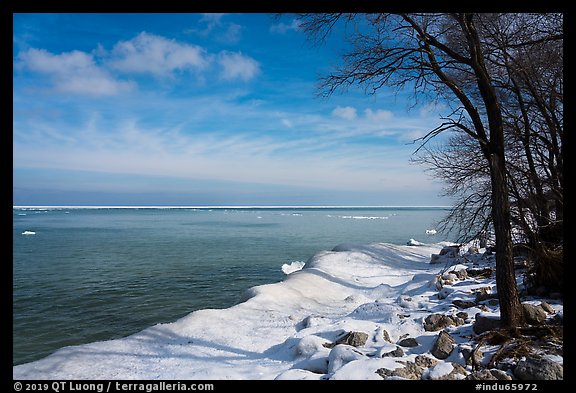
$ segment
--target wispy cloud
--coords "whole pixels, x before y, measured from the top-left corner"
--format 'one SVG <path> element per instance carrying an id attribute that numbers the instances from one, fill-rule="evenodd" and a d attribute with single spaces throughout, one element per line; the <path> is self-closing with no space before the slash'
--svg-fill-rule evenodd
<path id="1" fill-rule="evenodd" d="M 191 123 L 185 122 L 171 126 L 152 127 L 136 117 L 111 122 L 99 115 L 95 115 L 76 125 L 46 124 L 37 123 L 32 127 L 36 134 L 22 143 L 20 136 L 14 139 L 14 160 L 18 167 L 37 167 L 59 169 L 69 168 L 97 172 L 179 177 L 187 179 L 209 179 L 325 188 L 354 187 L 372 190 L 381 189 L 382 185 L 377 180 L 386 174 L 390 188 L 408 185 L 416 177 L 426 178 L 417 168 L 406 166 L 414 146 L 399 144 L 360 143 L 354 139 L 360 135 L 370 135 L 366 115 L 349 122 L 347 127 L 330 113 L 324 115 L 269 111 L 221 101 L 209 107 L 190 101 L 179 103 L 184 107 L 202 107 L 207 121 L 213 122 L 216 113 L 226 112 L 226 124 L 235 124 L 233 133 L 223 124 L 221 129 L 204 129 L 202 117 Z M 27 124 L 18 124 L 15 133 L 24 135 Z M 283 132 L 277 132 L 282 123 L 285 127 Z M 70 135 L 76 136 L 68 140 L 64 139 Z"/>
<path id="2" fill-rule="evenodd" d="M 169 76 L 175 71 L 201 71 L 206 69 L 211 62 L 211 58 L 207 51 L 199 46 L 182 43 L 156 35 L 143 32 L 131 40 L 118 42 L 113 48 L 107 61 L 108 65 L 112 68 L 123 72 L 134 73 L 149 73 L 158 76 Z"/>
<path id="3" fill-rule="evenodd" d="M 64 93 L 96 95 L 116 95 L 135 90 L 138 86 L 135 79 L 138 75 L 147 74 L 163 79 L 174 79 L 183 72 L 191 73 L 203 78 L 215 77 L 224 81 L 248 81 L 256 77 L 260 72 L 260 63 L 251 57 L 240 52 L 223 50 L 213 54 L 201 46 L 178 41 L 153 34 L 142 32 L 132 39 L 118 42 L 108 51 L 100 44 L 90 53 L 78 50 L 56 54 L 43 49 L 31 48 L 18 54 L 15 66 L 19 69 L 47 77 L 53 91 Z"/>
<path id="4" fill-rule="evenodd" d="M 301 22 L 295 19 L 292 19 L 290 23 L 286 23 L 282 22 L 276 24 L 272 24 L 270 27 L 270 32 L 280 34 L 285 34 L 291 31 L 298 31 L 300 28 Z"/>
<path id="5" fill-rule="evenodd" d="M 357 116 L 357 112 L 355 108 L 349 106 L 343 107 L 338 106 L 332 111 L 332 115 L 339 118 L 347 120 L 354 120 Z"/>
<path id="6" fill-rule="evenodd" d="M 92 55 L 81 51 L 74 51 L 58 54 L 54 54 L 42 49 L 32 48 L 19 53 L 17 67 L 45 75 L 49 78 L 54 89 L 59 92 L 98 95 L 114 95 L 135 89 L 134 82 L 118 80 L 105 69 L 97 64 Z"/>
<path id="7" fill-rule="evenodd" d="M 211 35 L 218 41 L 229 44 L 233 44 L 240 41 L 242 34 L 243 26 L 232 22 L 223 21 L 223 17 L 228 14 L 222 13 L 204 13 L 198 22 L 199 28 L 190 28 L 185 30 L 186 33 L 191 34 L 197 34 L 204 37 Z"/>
<path id="8" fill-rule="evenodd" d="M 255 77 L 260 71 L 259 63 L 255 60 L 238 52 L 234 52 L 222 51 L 218 57 L 218 62 L 222 68 L 221 77 L 225 80 L 234 80 L 238 79 L 246 81 Z"/>

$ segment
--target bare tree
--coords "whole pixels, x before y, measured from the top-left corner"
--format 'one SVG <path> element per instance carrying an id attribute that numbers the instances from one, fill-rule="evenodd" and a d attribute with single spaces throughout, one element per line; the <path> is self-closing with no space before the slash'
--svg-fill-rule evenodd
<path id="1" fill-rule="evenodd" d="M 485 15 L 472 13 L 444 14 L 300 14 L 301 26 L 311 39 L 324 39 L 340 20 L 355 26 L 349 36 L 352 49 L 343 56 L 344 64 L 322 80 L 322 89 L 328 95 L 333 94 L 336 90 L 354 85 L 363 85 L 367 93 L 374 93 L 384 86 L 391 86 L 400 89 L 411 87 L 417 96 L 422 92 L 435 94 L 453 104 L 453 110 L 445 119 L 442 125 L 430 131 L 424 141 L 446 131 L 459 131 L 472 140 L 475 151 L 483 158 L 489 178 L 490 215 L 494 230 L 497 263 L 496 280 L 501 312 L 501 326 L 506 327 L 521 326 L 524 322 L 523 311 L 519 300 L 513 262 L 511 234 L 511 212 L 505 150 L 505 123 L 503 115 L 502 100 L 497 84 L 500 78 L 491 66 L 491 58 L 499 56 L 499 50 L 484 33 Z"/>

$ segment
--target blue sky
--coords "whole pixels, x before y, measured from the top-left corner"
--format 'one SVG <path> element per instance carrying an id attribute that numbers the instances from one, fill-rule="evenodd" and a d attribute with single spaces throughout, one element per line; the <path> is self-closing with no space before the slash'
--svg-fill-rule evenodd
<path id="1" fill-rule="evenodd" d="M 375 96 L 366 96 L 361 89 L 338 93 L 327 99 L 318 97 L 317 80 L 339 64 L 346 43 L 337 34 L 321 46 L 311 46 L 290 14 L 278 19 L 269 14 L 65 14 L 13 14 L 13 204 L 18 205 L 446 205 L 449 201 L 439 197 L 441 185 L 409 160 L 417 145 L 410 143 L 439 124 L 441 109 L 423 101 L 415 106 L 410 93 L 382 90 Z"/>

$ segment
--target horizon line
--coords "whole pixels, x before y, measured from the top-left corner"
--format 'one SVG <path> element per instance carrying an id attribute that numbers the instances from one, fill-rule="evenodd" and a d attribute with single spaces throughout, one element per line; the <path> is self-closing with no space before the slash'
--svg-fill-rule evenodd
<path id="1" fill-rule="evenodd" d="M 325 208 L 450 208 L 450 205 L 13 205 L 13 209 L 104 209 L 271 209 L 292 208 L 304 209 Z"/>

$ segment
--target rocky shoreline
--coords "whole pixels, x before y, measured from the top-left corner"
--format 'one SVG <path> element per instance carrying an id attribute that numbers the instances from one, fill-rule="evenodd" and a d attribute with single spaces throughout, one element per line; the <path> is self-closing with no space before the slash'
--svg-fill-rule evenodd
<path id="1" fill-rule="evenodd" d="M 563 312 L 562 301 L 556 295 L 548 298 L 523 295 L 521 299 L 527 324 L 526 326 L 506 330 L 499 328 L 498 300 L 495 292 L 495 256 L 489 249 L 481 254 L 477 248 L 471 247 L 461 255 L 457 246 L 446 246 L 437 254 L 432 254 L 431 264 L 446 264 L 444 272 L 437 275 L 431 284 L 435 286 L 438 299 L 442 300 L 445 311 L 430 313 L 425 317 L 420 313 L 408 312 L 398 316 L 405 323 L 421 324 L 423 335 L 416 337 L 398 337 L 394 340 L 386 329 L 381 329 L 381 338 L 370 341 L 368 332 L 356 331 L 345 332 L 331 342 L 319 343 L 330 350 L 325 357 L 325 361 L 305 362 L 300 371 L 330 375 L 333 371 L 354 360 L 377 357 L 394 359 L 395 367 L 380 367 L 375 372 L 384 379 L 431 380 L 563 380 Z M 301 355 L 314 354 L 319 361 L 318 351 L 310 350 L 310 340 L 303 338 L 295 350 Z M 526 264 L 519 262 L 516 269 L 518 277 L 522 276 Z M 295 376 L 298 370 L 290 370 L 286 378 Z M 411 298 L 403 298 L 407 302 L 412 302 Z M 314 337 L 322 336 L 320 331 Z"/>

